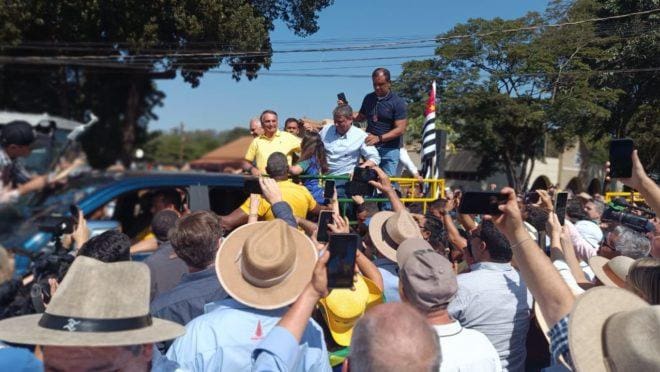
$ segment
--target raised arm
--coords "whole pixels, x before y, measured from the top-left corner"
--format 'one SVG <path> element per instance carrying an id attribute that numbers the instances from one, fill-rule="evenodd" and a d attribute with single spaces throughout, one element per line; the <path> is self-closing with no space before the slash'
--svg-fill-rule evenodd
<path id="1" fill-rule="evenodd" d="M 378 167 L 372 167 L 376 172 L 378 176 L 378 181 L 369 181 L 369 183 L 388 197 L 392 206 L 392 210 L 395 212 L 401 211 L 405 209 L 404 205 L 399 198 L 391 184 L 390 180 L 383 170 Z"/>

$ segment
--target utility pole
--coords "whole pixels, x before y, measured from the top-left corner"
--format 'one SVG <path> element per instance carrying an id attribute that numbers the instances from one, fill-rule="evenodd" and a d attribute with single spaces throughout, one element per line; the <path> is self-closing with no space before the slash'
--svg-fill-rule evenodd
<path id="1" fill-rule="evenodd" d="M 185 137 L 184 132 L 185 128 L 185 124 L 182 122 L 180 123 L 179 132 L 180 139 L 179 154 L 179 167 L 183 166 L 183 159 L 184 149 Z"/>

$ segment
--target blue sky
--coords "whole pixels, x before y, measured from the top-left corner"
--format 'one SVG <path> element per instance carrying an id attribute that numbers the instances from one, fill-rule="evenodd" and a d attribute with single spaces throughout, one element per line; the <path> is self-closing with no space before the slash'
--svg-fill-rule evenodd
<path id="1" fill-rule="evenodd" d="M 427 46 L 409 49 L 358 51 L 316 52 L 276 54 L 269 71 L 262 69 L 263 74 L 251 82 L 244 78 L 237 83 L 228 74 L 206 73 L 197 88 L 192 88 L 179 77 L 173 80 L 158 80 L 158 87 L 167 94 L 163 106 L 155 110 L 160 120 L 150 122 L 149 130 L 167 130 L 184 122 L 187 129 L 210 129 L 223 130 L 247 125 L 249 118 L 268 108 L 279 112 L 280 126 L 287 117 L 308 117 L 318 119 L 329 118 L 335 105 L 337 93 L 344 91 L 351 105 L 357 110 L 364 95 L 372 91 L 369 75 L 376 66 L 388 67 L 395 77 L 401 70 L 401 63 L 413 56 L 431 56 L 434 49 L 430 42 Z M 544 11 L 547 0 L 404 0 L 335 0 L 335 4 L 322 11 L 319 16 L 320 31 L 306 38 L 298 37 L 279 23 L 271 35 L 274 50 L 301 48 L 318 48 L 379 43 L 385 41 L 431 38 L 470 18 L 516 18 L 530 11 Z M 346 75 L 357 75 L 365 78 L 333 77 L 297 77 L 268 75 L 268 72 Z M 364 61 L 324 62 L 328 60 L 372 58 Z M 228 70 L 222 65 L 219 70 Z"/>

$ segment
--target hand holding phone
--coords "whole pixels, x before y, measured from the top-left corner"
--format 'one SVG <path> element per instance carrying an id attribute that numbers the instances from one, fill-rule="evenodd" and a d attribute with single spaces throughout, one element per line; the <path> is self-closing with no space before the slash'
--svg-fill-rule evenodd
<path id="1" fill-rule="evenodd" d="M 327 266 L 328 288 L 349 288 L 353 287 L 353 282 L 355 271 L 356 256 L 359 243 L 359 235 L 351 233 L 349 234 L 331 234 L 328 247 L 330 253 L 330 257 Z"/>
<path id="2" fill-rule="evenodd" d="M 535 204 L 539 202 L 540 198 L 540 197 L 539 193 L 535 191 L 530 191 L 532 192 L 527 192 L 524 197 L 524 204 Z"/>
<path id="3" fill-rule="evenodd" d="M 568 192 L 559 192 L 556 196 L 554 210 L 558 218 L 561 225 L 563 226 L 565 221 L 567 201 L 568 199 Z"/>
<path id="4" fill-rule="evenodd" d="M 344 92 L 340 92 L 342 93 L 338 93 L 337 96 L 338 101 L 341 101 L 344 105 L 348 104 L 348 102 Z"/>
<path id="5" fill-rule="evenodd" d="M 464 192 L 459 208 L 459 213 L 464 214 L 476 214 L 499 215 L 502 213 L 499 209 L 499 205 L 507 202 L 507 195 L 496 192 Z"/>
<path id="6" fill-rule="evenodd" d="M 325 181 L 324 190 L 324 198 L 328 199 L 332 199 L 334 197 L 335 185 L 335 181 L 333 180 L 327 180 Z"/>

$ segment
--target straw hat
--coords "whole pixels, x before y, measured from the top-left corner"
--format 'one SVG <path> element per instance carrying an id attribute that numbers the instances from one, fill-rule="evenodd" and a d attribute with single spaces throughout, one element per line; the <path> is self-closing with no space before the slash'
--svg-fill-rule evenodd
<path id="1" fill-rule="evenodd" d="M 660 369 L 660 306 L 652 306 L 637 296 L 626 290 L 607 287 L 597 287 L 588 291 L 577 299 L 569 320 L 569 346 L 574 366 L 579 371 L 651 371 Z"/>
<path id="2" fill-rule="evenodd" d="M 370 280 L 361 275 L 357 275 L 357 280 L 354 284 L 355 289 L 333 289 L 328 296 L 320 300 L 322 312 L 327 325 L 334 340 L 338 345 L 345 346 L 349 346 L 352 335 L 352 330 L 357 321 L 371 305 L 382 302 L 382 293 L 378 287 Z"/>
<path id="3" fill-rule="evenodd" d="M 379 212 L 373 215 L 369 224 L 369 232 L 371 240 L 376 249 L 384 256 L 393 262 L 397 262 L 397 250 L 399 245 L 408 238 L 423 238 L 421 232 L 417 223 L 409 212 L 404 210 L 397 212 L 385 211 Z"/>
<path id="4" fill-rule="evenodd" d="M 284 307 L 294 302 L 311 279 L 317 256 L 317 252 L 312 241 L 304 235 L 281 220 L 277 219 L 272 221 L 253 223 L 239 227 L 223 240 L 216 257 L 216 270 L 221 285 L 233 299 L 249 307 L 266 310 Z"/>
<path id="5" fill-rule="evenodd" d="M 599 256 L 592 256 L 589 260 L 589 265 L 598 279 L 606 286 L 614 287 L 625 288 L 625 282 L 630 268 L 635 260 L 626 256 L 618 256 L 611 259 L 612 260 Z"/>
<path id="6" fill-rule="evenodd" d="M 126 262 L 106 263 L 87 257 L 80 256 L 74 261 L 43 314 L 35 314 L 11 318 L 0 321 L 0 340 L 21 344 L 92 347 L 117 346 L 152 343 L 176 338 L 184 333 L 184 327 L 176 323 L 151 317 L 149 313 L 150 279 L 149 269 L 145 264 L 136 262 Z"/>

